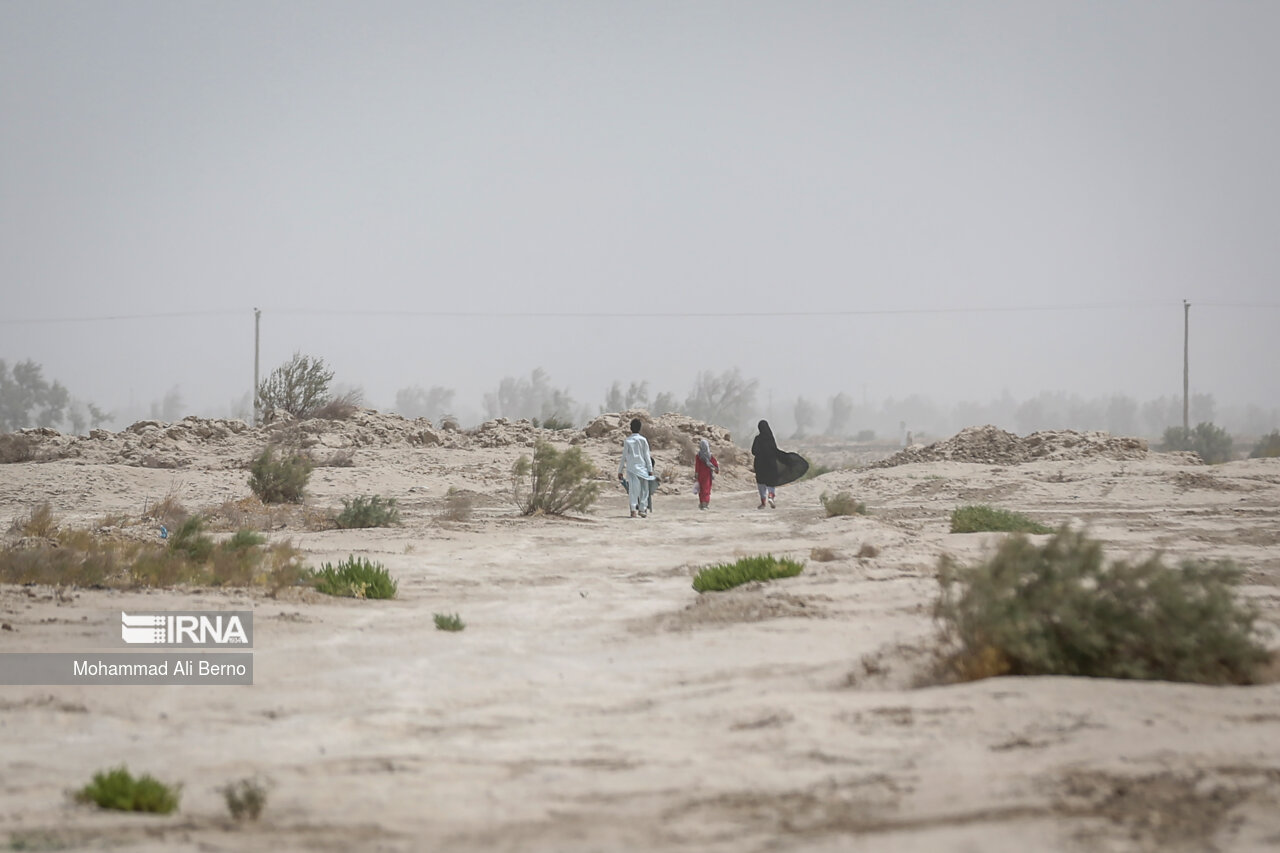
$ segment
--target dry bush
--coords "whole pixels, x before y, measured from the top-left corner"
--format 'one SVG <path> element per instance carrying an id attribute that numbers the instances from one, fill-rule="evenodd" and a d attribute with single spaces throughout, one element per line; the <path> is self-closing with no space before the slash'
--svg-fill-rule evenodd
<path id="1" fill-rule="evenodd" d="M 188 520 L 190 514 L 177 498 L 178 487 L 172 487 L 163 499 L 153 504 L 144 504 L 142 515 L 143 521 L 152 521 L 163 524 L 172 529 L 178 529 Z"/>
<path id="2" fill-rule="evenodd" d="M 25 536 L 45 538 L 52 538 L 57 532 L 59 525 L 49 502 L 45 501 L 32 507 L 26 515 L 15 518 L 10 528 L 11 532 L 20 533 Z"/>
<path id="3" fill-rule="evenodd" d="M 314 410 L 310 417 L 328 420 L 348 420 L 358 412 L 363 401 L 362 394 L 357 391 L 350 391 L 340 396 L 331 399 Z"/>
<path id="4" fill-rule="evenodd" d="M 474 495 L 451 486 L 446 493 L 444 500 L 444 509 L 441 514 L 441 518 L 448 521 L 463 522 L 470 520 L 474 507 Z"/>
<path id="5" fill-rule="evenodd" d="M 863 543 L 858 551 L 857 556 L 860 559 L 869 559 L 877 557 L 880 552 L 876 546 L 870 543 Z"/>
<path id="6" fill-rule="evenodd" d="M 33 461 L 36 457 L 36 441 L 28 435 L 17 433 L 5 433 L 0 435 L 0 464 L 9 464 Z"/>
<path id="7" fill-rule="evenodd" d="M 834 495 L 823 492 L 820 498 L 827 517 L 861 515 L 866 515 L 866 507 L 865 503 L 858 501 L 848 491 L 841 491 Z"/>
<path id="8" fill-rule="evenodd" d="M 824 547 L 814 547 L 810 553 L 810 559 L 819 562 L 829 562 L 838 560 L 843 558 L 843 555 L 833 549 Z"/>

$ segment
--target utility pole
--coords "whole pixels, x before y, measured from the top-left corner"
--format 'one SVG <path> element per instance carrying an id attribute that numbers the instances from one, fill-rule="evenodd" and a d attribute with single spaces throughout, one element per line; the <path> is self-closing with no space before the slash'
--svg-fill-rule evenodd
<path id="1" fill-rule="evenodd" d="M 257 427 L 260 422 L 260 417 L 258 393 L 259 383 L 259 356 L 260 334 L 260 321 L 261 311 L 255 307 L 254 311 L 255 323 L 255 342 L 254 365 L 254 374 L 252 394 L 253 406 L 253 426 Z"/>
<path id="2" fill-rule="evenodd" d="M 1184 437 L 1189 435 L 1189 315 L 1190 303 L 1184 299 L 1184 366 L 1183 389 L 1183 421 Z"/>

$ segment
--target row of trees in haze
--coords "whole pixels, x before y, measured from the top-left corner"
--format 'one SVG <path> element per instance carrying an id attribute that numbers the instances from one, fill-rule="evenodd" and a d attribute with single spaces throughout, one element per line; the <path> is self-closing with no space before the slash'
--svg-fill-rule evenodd
<path id="1" fill-rule="evenodd" d="M 488 418 L 529 419 L 550 426 L 581 426 L 599 413 L 643 409 L 655 414 L 677 412 L 726 427 L 740 440 L 753 435 L 756 421 L 767 417 L 778 436 L 798 439 L 825 436 L 899 444 L 909 431 L 917 440 L 949 435 L 968 425 L 992 424 L 1023 434 L 1045 429 L 1105 430 L 1114 434 L 1160 438 L 1169 427 L 1182 424 L 1182 396 L 1168 395 L 1144 401 L 1118 394 L 1090 397 L 1049 391 L 1021 401 L 1008 393 L 987 402 L 939 403 L 921 395 L 892 397 L 873 403 L 842 391 L 825 398 L 762 394 L 759 381 L 745 376 L 737 369 L 698 372 L 687 393 L 652 389 L 646 380 L 615 380 L 595 402 L 579 401 L 567 387 L 557 386 L 546 371 L 538 367 L 526 376 L 505 376 L 493 391 L 483 394 L 480 411 L 460 409 L 457 390 L 441 385 L 401 387 L 390 410 L 408 417 L 426 417 L 437 423 L 450 415 L 464 427 Z M 116 416 L 74 396 L 59 382 L 45 379 L 41 366 L 30 360 L 9 366 L 0 360 L 0 432 L 42 425 L 76 433 L 105 424 L 118 428 L 145 417 L 172 422 L 190 414 L 253 419 L 253 398 L 247 393 L 218 412 L 189 408 L 179 386 L 174 386 L 148 407 L 122 407 Z M 1280 426 L 1280 410 L 1255 406 L 1219 407 L 1211 393 L 1195 393 L 1190 400 L 1190 423 L 1217 423 L 1236 435 L 1261 436 Z M 297 377 L 323 381 L 324 399 L 362 400 L 359 387 L 333 385 L 333 372 L 320 360 L 296 354 L 293 359 L 275 370 L 259 392 L 292 370 Z"/>

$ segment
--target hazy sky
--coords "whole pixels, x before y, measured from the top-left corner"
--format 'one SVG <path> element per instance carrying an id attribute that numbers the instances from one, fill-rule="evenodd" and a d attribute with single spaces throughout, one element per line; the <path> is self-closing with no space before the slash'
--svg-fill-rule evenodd
<path id="1" fill-rule="evenodd" d="M 581 402 L 598 403 L 613 378 L 685 394 L 697 371 L 739 367 L 778 397 L 847 391 L 874 399 L 920 393 L 947 400 L 1054 391 L 1146 397 L 1181 393 L 1183 298 L 1192 304 L 1192 387 L 1229 402 L 1278 403 L 1280 237 L 1280 2 L 697 2 L 67 2 L 2 0 L 0 21 L 0 359 L 35 359 L 76 394 L 108 407 L 157 399 L 176 383 L 192 407 L 224 407 L 252 384 L 253 307 L 262 308 L 262 374 L 297 350 L 321 357 L 383 409 L 408 384 L 453 386 L 472 407 L 503 377 L 542 367 Z M 596 314 L 589 317 L 431 316 L 431 312 Z M 960 308 L 1060 308 L 1046 311 L 858 314 Z"/>

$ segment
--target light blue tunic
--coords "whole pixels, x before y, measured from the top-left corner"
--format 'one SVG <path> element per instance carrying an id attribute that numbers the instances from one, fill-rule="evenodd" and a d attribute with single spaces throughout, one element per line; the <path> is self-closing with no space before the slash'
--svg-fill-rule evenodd
<path id="1" fill-rule="evenodd" d="M 633 433 L 625 439 L 618 472 L 627 478 L 630 506 L 632 510 L 644 511 L 647 505 L 650 482 L 655 479 L 651 472 L 653 465 L 647 440 L 641 434 Z"/>

